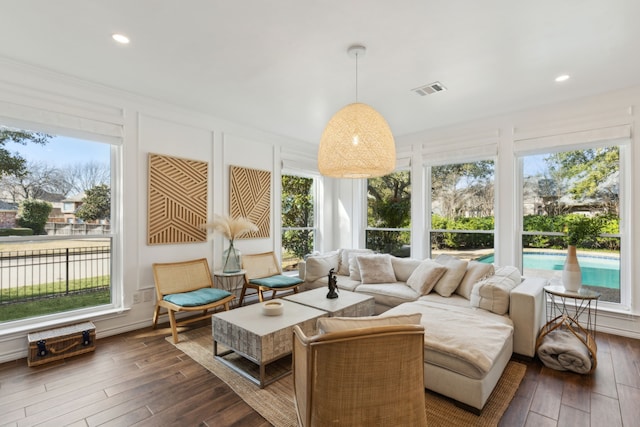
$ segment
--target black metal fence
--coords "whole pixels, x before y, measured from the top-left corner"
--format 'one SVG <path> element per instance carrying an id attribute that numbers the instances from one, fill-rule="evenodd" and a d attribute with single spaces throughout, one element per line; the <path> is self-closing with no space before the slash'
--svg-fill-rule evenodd
<path id="1" fill-rule="evenodd" d="M 111 250 L 110 245 L 100 246 L 47 249 L 39 250 L 0 251 L 0 304 L 16 303 L 83 293 L 110 290 Z"/>

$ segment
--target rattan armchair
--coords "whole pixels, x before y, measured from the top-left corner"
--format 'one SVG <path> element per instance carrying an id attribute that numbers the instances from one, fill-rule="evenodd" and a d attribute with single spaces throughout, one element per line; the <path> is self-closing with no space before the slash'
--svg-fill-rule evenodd
<path id="1" fill-rule="evenodd" d="M 282 275 L 282 271 L 280 265 L 274 252 L 265 252 L 265 253 L 242 255 L 242 267 L 245 272 L 245 279 L 239 301 L 239 306 L 241 306 L 246 295 L 247 289 L 253 289 L 257 292 L 260 303 L 264 301 L 264 292 L 268 291 L 272 291 L 272 298 L 275 298 L 276 292 L 289 291 L 298 292 L 299 286 L 305 282 L 298 277 Z"/>
<path id="2" fill-rule="evenodd" d="M 177 327 L 211 317 L 212 311 L 221 307 L 225 310 L 229 310 L 229 302 L 233 300 L 236 296 L 225 290 L 214 288 L 212 278 L 207 259 L 201 259 L 170 263 L 153 263 L 153 270 L 157 301 L 153 317 L 153 326 L 155 330 L 162 309 L 166 309 L 169 319 L 174 343 L 178 343 L 178 336 Z M 175 316 L 175 312 L 198 312 L 202 314 L 177 321 Z"/>
<path id="3" fill-rule="evenodd" d="M 302 427 L 337 426 L 427 426 L 423 373 L 424 365 L 424 328 L 419 325 L 396 325 L 356 329 L 307 337 L 298 326 L 294 326 L 293 359 L 294 393 L 298 422 Z"/>

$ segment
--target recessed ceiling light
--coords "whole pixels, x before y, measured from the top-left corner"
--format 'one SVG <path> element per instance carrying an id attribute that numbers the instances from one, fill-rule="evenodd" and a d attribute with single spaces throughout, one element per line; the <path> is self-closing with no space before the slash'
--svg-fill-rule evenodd
<path id="1" fill-rule="evenodd" d="M 117 34 L 113 34 L 112 37 L 115 41 L 121 44 L 128 44 L 130 41 L 130 39 L 126 36 L 125 35 L 116 33 Z"/>
<path id="2" fill-rule="evenodd" d="M 562 74 L 564 75 L 560 75 L 557 77 L 555 79 L 556 82 L 562 82 L 566 81 L 571 78 L 570 77 L 568 74 Z"/>

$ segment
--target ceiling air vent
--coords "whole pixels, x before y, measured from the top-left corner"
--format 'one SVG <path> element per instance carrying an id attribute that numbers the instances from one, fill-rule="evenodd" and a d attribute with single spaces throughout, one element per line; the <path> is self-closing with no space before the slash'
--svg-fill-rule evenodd
<path id="1" fill-rule="evenodd" d="M 412 91 L 421 96 L 424 96 L 439 92 L 446 91 L 447 89 L 439 82 L 435 82 L 416 88 L 412 89 Z"/>

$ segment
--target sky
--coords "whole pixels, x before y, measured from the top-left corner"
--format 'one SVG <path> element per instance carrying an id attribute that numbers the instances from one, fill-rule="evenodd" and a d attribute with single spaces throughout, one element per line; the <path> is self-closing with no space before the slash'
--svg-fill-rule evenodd
<path id="1" fill-rule="evenodd" d="M 28 161 L 41 162 L 59 167 L 62 167 L 79 163 L 86 163 L 92 161 L 109 164 L 110 158 L 110 145 L 106 143 L 102 143 L 59 136 L 54 136 L 48 143 L 44 145 L 29 143 L 22 145 L 10 142 L 5 145 L 6 149 L 13 153 L 17 152 Z"/>

